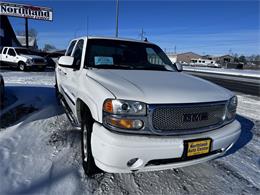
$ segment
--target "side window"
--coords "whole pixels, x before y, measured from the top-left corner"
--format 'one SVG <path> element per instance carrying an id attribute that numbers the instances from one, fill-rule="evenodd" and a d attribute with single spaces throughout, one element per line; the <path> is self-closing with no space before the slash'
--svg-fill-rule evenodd
<path id="1" fill-rule="evenodd" d="M 9 49 L 8 51 L 8 55 L 12 56 L 16 56 L 16 54 L 14 50 L 13 49 Z"/>
<path id="2" fill-rule="evenodd" d="M 77 40 L 75 40 L 71 42 L 69 47 L 65 55 L 67 56 L 71 56 L 71 54 L 75 45 L 76 41 Z"/>
<path id="3" fill-rule="evenodd" d="M 8 53 L 7 52 L 7 49 L 9 48 L 4 48 L 3 53 L 4 54 Z"/>
<path id="4" fill-rule="evenodd" d="M 79 69 L 80 67 L 82 57 L 82 53 L 83 49 L 84 39 L 83 41 L 82 39 L 78 41 L 76 46 L 75 47 L 74 52 L 72 56 L 74 57 L 74 64 L 75 68 Z"/>
<path id="5" fill-rule="evenodd" d="M 157 54 L 152 48 L 146 48 L 147 55 L 147 59 L 150 64 L 165 65 L 161 59 Z"/>

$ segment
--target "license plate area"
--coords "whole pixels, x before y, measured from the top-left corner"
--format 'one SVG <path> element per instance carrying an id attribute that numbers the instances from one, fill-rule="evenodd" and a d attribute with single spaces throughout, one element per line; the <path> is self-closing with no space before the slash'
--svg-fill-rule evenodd
<path id="1" fill-rule="evenodd" d="M 202 138 L 204 139 L 188 140 L 184 141 L 184 156 L 188 158 L 203 156 L 209 154 L 211 151 L 212 139 L 208 138 Z"/>

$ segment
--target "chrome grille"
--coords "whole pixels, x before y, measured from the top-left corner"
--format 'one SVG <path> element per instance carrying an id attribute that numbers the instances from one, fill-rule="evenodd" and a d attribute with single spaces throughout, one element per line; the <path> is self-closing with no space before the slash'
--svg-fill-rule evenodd
<path id="1" fill-rule="evenodd" d="M 45 62 L 44 59 L 37 58 L 32 61 L 35 61 L 33 62 L 37 64 L 40 63 L 44 63 Z"/>
<path id="2" fill-rule="evenodd" d="M 219 126 L 224 122 L 223 117 L 225 113 L 225 103 L 221 103 L 223 104 L 203 105 L 199 104 L 179 106 L 156 106 L 152 113 L 152 120 L 153 128 L 156 130 L 193 130 L 200 129 L 208 127 Z M 183 118 L 187 115 L 197 115 L 199 114 L 208 115 L 201 120 L 187 121 Z"/>

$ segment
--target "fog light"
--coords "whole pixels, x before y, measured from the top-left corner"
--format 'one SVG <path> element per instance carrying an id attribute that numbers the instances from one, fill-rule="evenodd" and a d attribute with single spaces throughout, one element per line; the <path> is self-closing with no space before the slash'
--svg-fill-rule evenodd
<path id="1" fill-rule="evenodd" d="M 143 165 L 143 160 L 142 160 L 138 158 L 134 158 L 132 159 L 127 162 L 127 166 L 132 169 L 137 169 Z"/>
<path id="2" fill-rule="evenodd" d="M 138 158 L 134 158 L 132 159 L 127 162 L 127 166 L 130 167 L 138 160 Z"/>

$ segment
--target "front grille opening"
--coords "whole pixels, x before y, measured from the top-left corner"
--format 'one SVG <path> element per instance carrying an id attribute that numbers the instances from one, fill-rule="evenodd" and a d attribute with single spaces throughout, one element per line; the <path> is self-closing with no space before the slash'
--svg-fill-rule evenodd
<path id="1" fill-rule="evenodd" d="M 223 152 L 223 150 L 219 149 L 220 150 L 211 151 L 210 153 L 198 155 L 191 157 L 172 158 L 170 159 L 157 159 L 146 162 L 148 163 L 144 166 L 146 167 L 147 166 L 154 166 L 165 165 L 175 163 L 184 162 L 197 159 L 209 156 Z"/>
<path id="2" fill-rule="evenodd" d="M 44 59 L 34 59 L 34 63 L 44 63 Z"/>
<path id="3" fill-rule="evenodd" d="M 197 104 L 190 106 L 182 106 L 184 107 L 178 106 L 167 106 L 161 107 L 159 106 L 155 108 L 152 114 L 152 125 L 155 130 L 191 130 L 198 129 L 215 126 L 223 124 L 223 117 L 225 113 L 225 104 L 209 105 L 198 105 Z M 190 119 L 189 121 L 189 117 L 193 117 Z"/>

